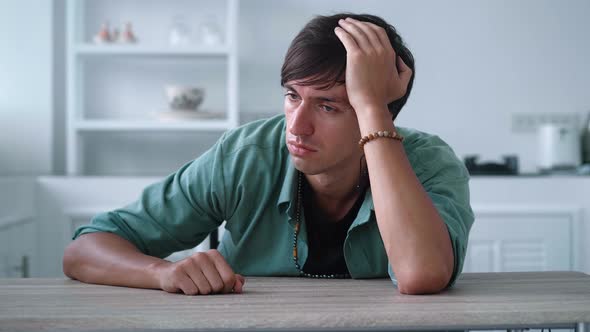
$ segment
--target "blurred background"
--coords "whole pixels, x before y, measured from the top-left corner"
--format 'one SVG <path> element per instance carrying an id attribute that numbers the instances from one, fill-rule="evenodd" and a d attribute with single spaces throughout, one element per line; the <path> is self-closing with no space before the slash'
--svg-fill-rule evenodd
<path id="1" fill-rule="evenodd" d="M 476 221 L 472 229 L 464 271 L 590 270 L 590 248 L 584 240 L 590 238 L 589 187 L 590 41 L 589 0 L 503 0 L 331 1 L 223 0 L 0 0 L 0 173 L 0 277 L 61 276 L 61 255 L 77 225 L 87 223 L 93 214 L 120 206 L 137 198 L 142 188 L 170 173 L 204 152 L 224 131 L 253 120 L 282 113 L 283 94 L 279 83 L 282 61 L 290 41 L 311 17 L 345 11 L 379 15 L 396 27 L 416 59 L 416 77 L 412 94 L 395 124 L 437 134 L 452 146 L 472 173 L 471 188 Z M 194 251 L 215 244 L 208 240 Z"/>

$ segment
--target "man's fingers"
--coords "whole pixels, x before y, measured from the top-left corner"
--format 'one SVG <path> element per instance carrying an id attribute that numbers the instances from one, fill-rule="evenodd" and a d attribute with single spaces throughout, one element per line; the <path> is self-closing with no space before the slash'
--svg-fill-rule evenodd
<path id="1" fill-rule="evenodd" d="M 352 18 L 348 18 L 344 20 L 340 19 L 338 23 L 341 27 L 350 34 L 362 51 L 369 51 L 374 48 L 365 32 L 358 24 L 360 22 L 355 22 Z"/>
<path id="2" fill-rule="evenodd" d="M 189 295 L 196 295 L 200 292 L 198 287 L 194 282 L 189 275 L 185 274 L 179 274 L 178 277 L 178 287 L 184 294 Z"/>
<path id="3" fill-rule="evenodd" d="M 406 65 L 402 58 L 399 55 L 397 58 L 397 67 L 399 75 L 402 81 L 406 83 L 406 84 L 409 82 L 411 77 L 413 73 L 410 67 Z"/>
<path id="4" fill-rule="evenodd" d="M 381 43 L 386 49 L 389 48 L 394 54 L 394 58 L 395 56 L 395 51 L 391 45 L 391 42 L 388 37 L 386 31 L 382 28 L 370 22 L 365 22 L 368 27 L 369 27 L 375 32 Z"/>
<path id="5" fill-rule="evenodd" d="M 390 54 L 391 58 L 398 59 L 397 63 L 397 67 L 393 74 L 395 78 L 400 77 L 399 57 L 396 54 L 395 49 L 393 48 L 386 31 L 382 28 L 370 22 L 365 22 L 367 26 L 371 28 L 375 32 L 382 44 L 382 45 L 386 45 L 385 48 Z M 410 68 L 406 66 L 406 68 Z"/>
<path id="6" fill-rule="evenodd" d="M 204 274 L 201 270 L 199 266 L 194 262 L 187 262 L 184 267 L 188 275 L 192 281 L 198 288 L 198 293 L 204 295 L 212 293 L 212 287 Z M 190 294 L 195 296 L 196 294 Z"/>
<path id="7" fill-rule="evenodd" d="M 236 282 L 236 278 L 237 276 L 221 254 L 216 250 L 210 250 L 208 253 L 219 274 L 222 281 L 223 285 L 222 293 L 230 293 Z"/>
<path id="8" fill-rule="evenodd" d="M 200 268 L 211 286 L 212 292 L 210 293 L 221 293 L 224 289 L 224 284 L 221 276 L 215 264 L 209 255 L 205 254 L 203 259 L 199 263 Z"/>
<path id="9" fill-rule="evenodd" d="M 236 293 L 242 293 L 245 282 L 245 278 L 242 276 L 238 274 L 236 274 L 236 281 L 233 287 L 233 292 Z"/>
<path id="10" fill-rule="evenodd" d="M 346 21 L 351 23 L 364 32 L 364 36 L 369 40 L 373 48 L 378 51 L 388 55 L 393 59 L 398 59 L 398 61 L 393 61 L 398 64 L 392 68 L 394 79 L 402 79 L 402 81 L 408 82 L 409 78 L 402 77 L 401 73 L 405 70 L 410 70 L 409 76 L 411 77 L 411 71 L 396 54 L 387 35 L 386 31 L 382 28 L 370 22 L 360 21 L 351 18 L 347 18 Z M 401 62 L 401 68 L 400 65 L 400 60 Z"/>
<path id="11" fill-rule="evenodd" d="M 347 31 L 340 27 L 336 27 L 335 29 L 335 33 L 339 39 L 343 44 L 347 52 L 347 53 L 351 53 L 359 48 L 358 45 L 354 39 Z"/>
<path id="12" fill-rule="evenodd" d="M 199 252 L 184 260 L 176 264 L 174 273 L 177 277 L 176 287 L 186 294 L 193 295 L 199 294 L 203 295 L 221 293 L 242 292 L 245 280 L 243 276 L 235 274 L 223 256 L 216 250 L 210 250 L 206 252 Z"/>
<path id="13" fill-rule="evenodd" d="M 411 68 L 407 66 L 401 57 L 402 56 L 397 56 L 397 66 L 398 72 L 402 73 L 403 72 L 410 71 L 411 73 Z"/>
<path id="14" fill-rule="evenodd" d="M 370 26 L 369 26 L 368 22 L 363 22 L 356 20 L 352 18 L 347 18 L 344 22 L 350 22 L 354 26 L 361 30 L 363 35 L 368 41 L 371 47 L 378 52 L 382 52 L 387 51 L 387 45 L 391 45 L 388 43 L 384 45 L 374 29 Z"/>

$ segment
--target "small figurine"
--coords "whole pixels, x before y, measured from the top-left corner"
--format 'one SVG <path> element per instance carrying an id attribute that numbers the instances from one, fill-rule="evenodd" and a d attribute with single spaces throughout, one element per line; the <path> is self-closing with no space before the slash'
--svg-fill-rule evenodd
<path id="1" fill-rule="evenodd" d="M 131 23 L 127 22 L 123 31 L 120 35 L 118 41 L 118 42 L 125 43 L 133 43 L 137 42 L 137 39 L 133 32 Z"/>
<path id="2" fill-rule="evenodd" d="M 107 43 L 111 42 L 112 40 L 111 36 L 109 32 L 109 25 L 108 21 L 102 24 L 100 29 L 98 33 L 94 36 L 93 41 L 98 44 Z"/>
<path id="3" fill-rule="evenodd" d="M 98 32 L 93 38 L 94 43 L 98 44 L 113 43 L 111 42 L 122 43 L 137 43 L 137 38 L 134 33 L 130 22 L 125 23 L 124 27 L 120 30 L 116 28 L 113 29 L 112 34 L 109 30 L 109 22 L 105 21 Z"/>

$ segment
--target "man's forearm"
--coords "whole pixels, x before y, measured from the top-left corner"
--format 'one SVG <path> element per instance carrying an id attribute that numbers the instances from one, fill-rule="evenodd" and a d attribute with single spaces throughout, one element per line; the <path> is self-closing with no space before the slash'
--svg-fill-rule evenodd
<path id="1" fill-rule="evenodd" d="M 156 266 L 169 263 L 162 259 L 145 255 L 134 246 L 126 240 L 114 234 L 97 232 L 83 235 L 70 244 L 64 252 L 63 265 L 63 271 L 68 277 L 89 283 L 131 287 L 159 289 L 160 285 L 156 273 Z"/>
<path id="2" fill-rule="evenodd" d="M 370 177 L 372 196 L 378 225 L 390 264 L 397 278 L 399 290 L 404 293 L 430 293 L 437 292 L 444 288 L 451 277 L 454 265 L 454 257 L 451 242 L 446 226 L 413 170 L 408 160 L 401 142 L 390 139 L 377 139 L 365 144 L 364 150 Z M 373 113 L 367 112 L 365 117 L 359 118 L 359 122 L 362 136 L 378 131 L 385 130 L 391 131 L 395 130 L 388 112 L 377 111 Z"/>

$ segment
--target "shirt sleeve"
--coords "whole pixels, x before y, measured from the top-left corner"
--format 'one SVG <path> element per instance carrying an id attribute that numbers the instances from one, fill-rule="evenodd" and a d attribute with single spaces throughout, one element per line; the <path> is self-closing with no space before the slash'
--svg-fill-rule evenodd
<path id="1" fill-rule="evenodd" d="M 413 154 L 408 156 L 416 174 L 447 227 L 454 254 L 454 267 L 452 276 L 446 288 L 451 287 L 455 283 L 463 268 L 468 242 L 468 237 L 474 218 L 470 203 L 469 180 L 469 174 L 463 163 L 459 160 L 451 148 L 437 136 L 432 136 L 429 143 L 417 148 Z M 393 283 L 397 288 L 397 280 L 389 263 L 388 271 Z"/>
<path id="2" fill-rule="evenodd" d="M 446 288 L 453 286 L 462 271 L 465 259 L 468 241 L 469 232 L 474 220 L 473 213 L 469 204 L 469 194 L 468 179 L 448 179 L 428 185 L 428 193 L 439 214 L 446 224 L 453 250 L 454 256 L 454 266 L 452 276 Z"/>
<path id="3" fill-rule="evenodd" d="M 90 220 L 90 224 L 81 226 L 74 232 L 73 240 L 84 234 L 95 232 L 107 232 L 116 234 L 132 243 L 144 254 L 164 258 L 174 252 L 195 247 L 225 220 L 225 201 L 222 146 L 220 141 L 198 158 L 188 163 L 159 182 L 150 185 L 144 189 L 138 200 L 122 208 L 98 214 Z"/>

